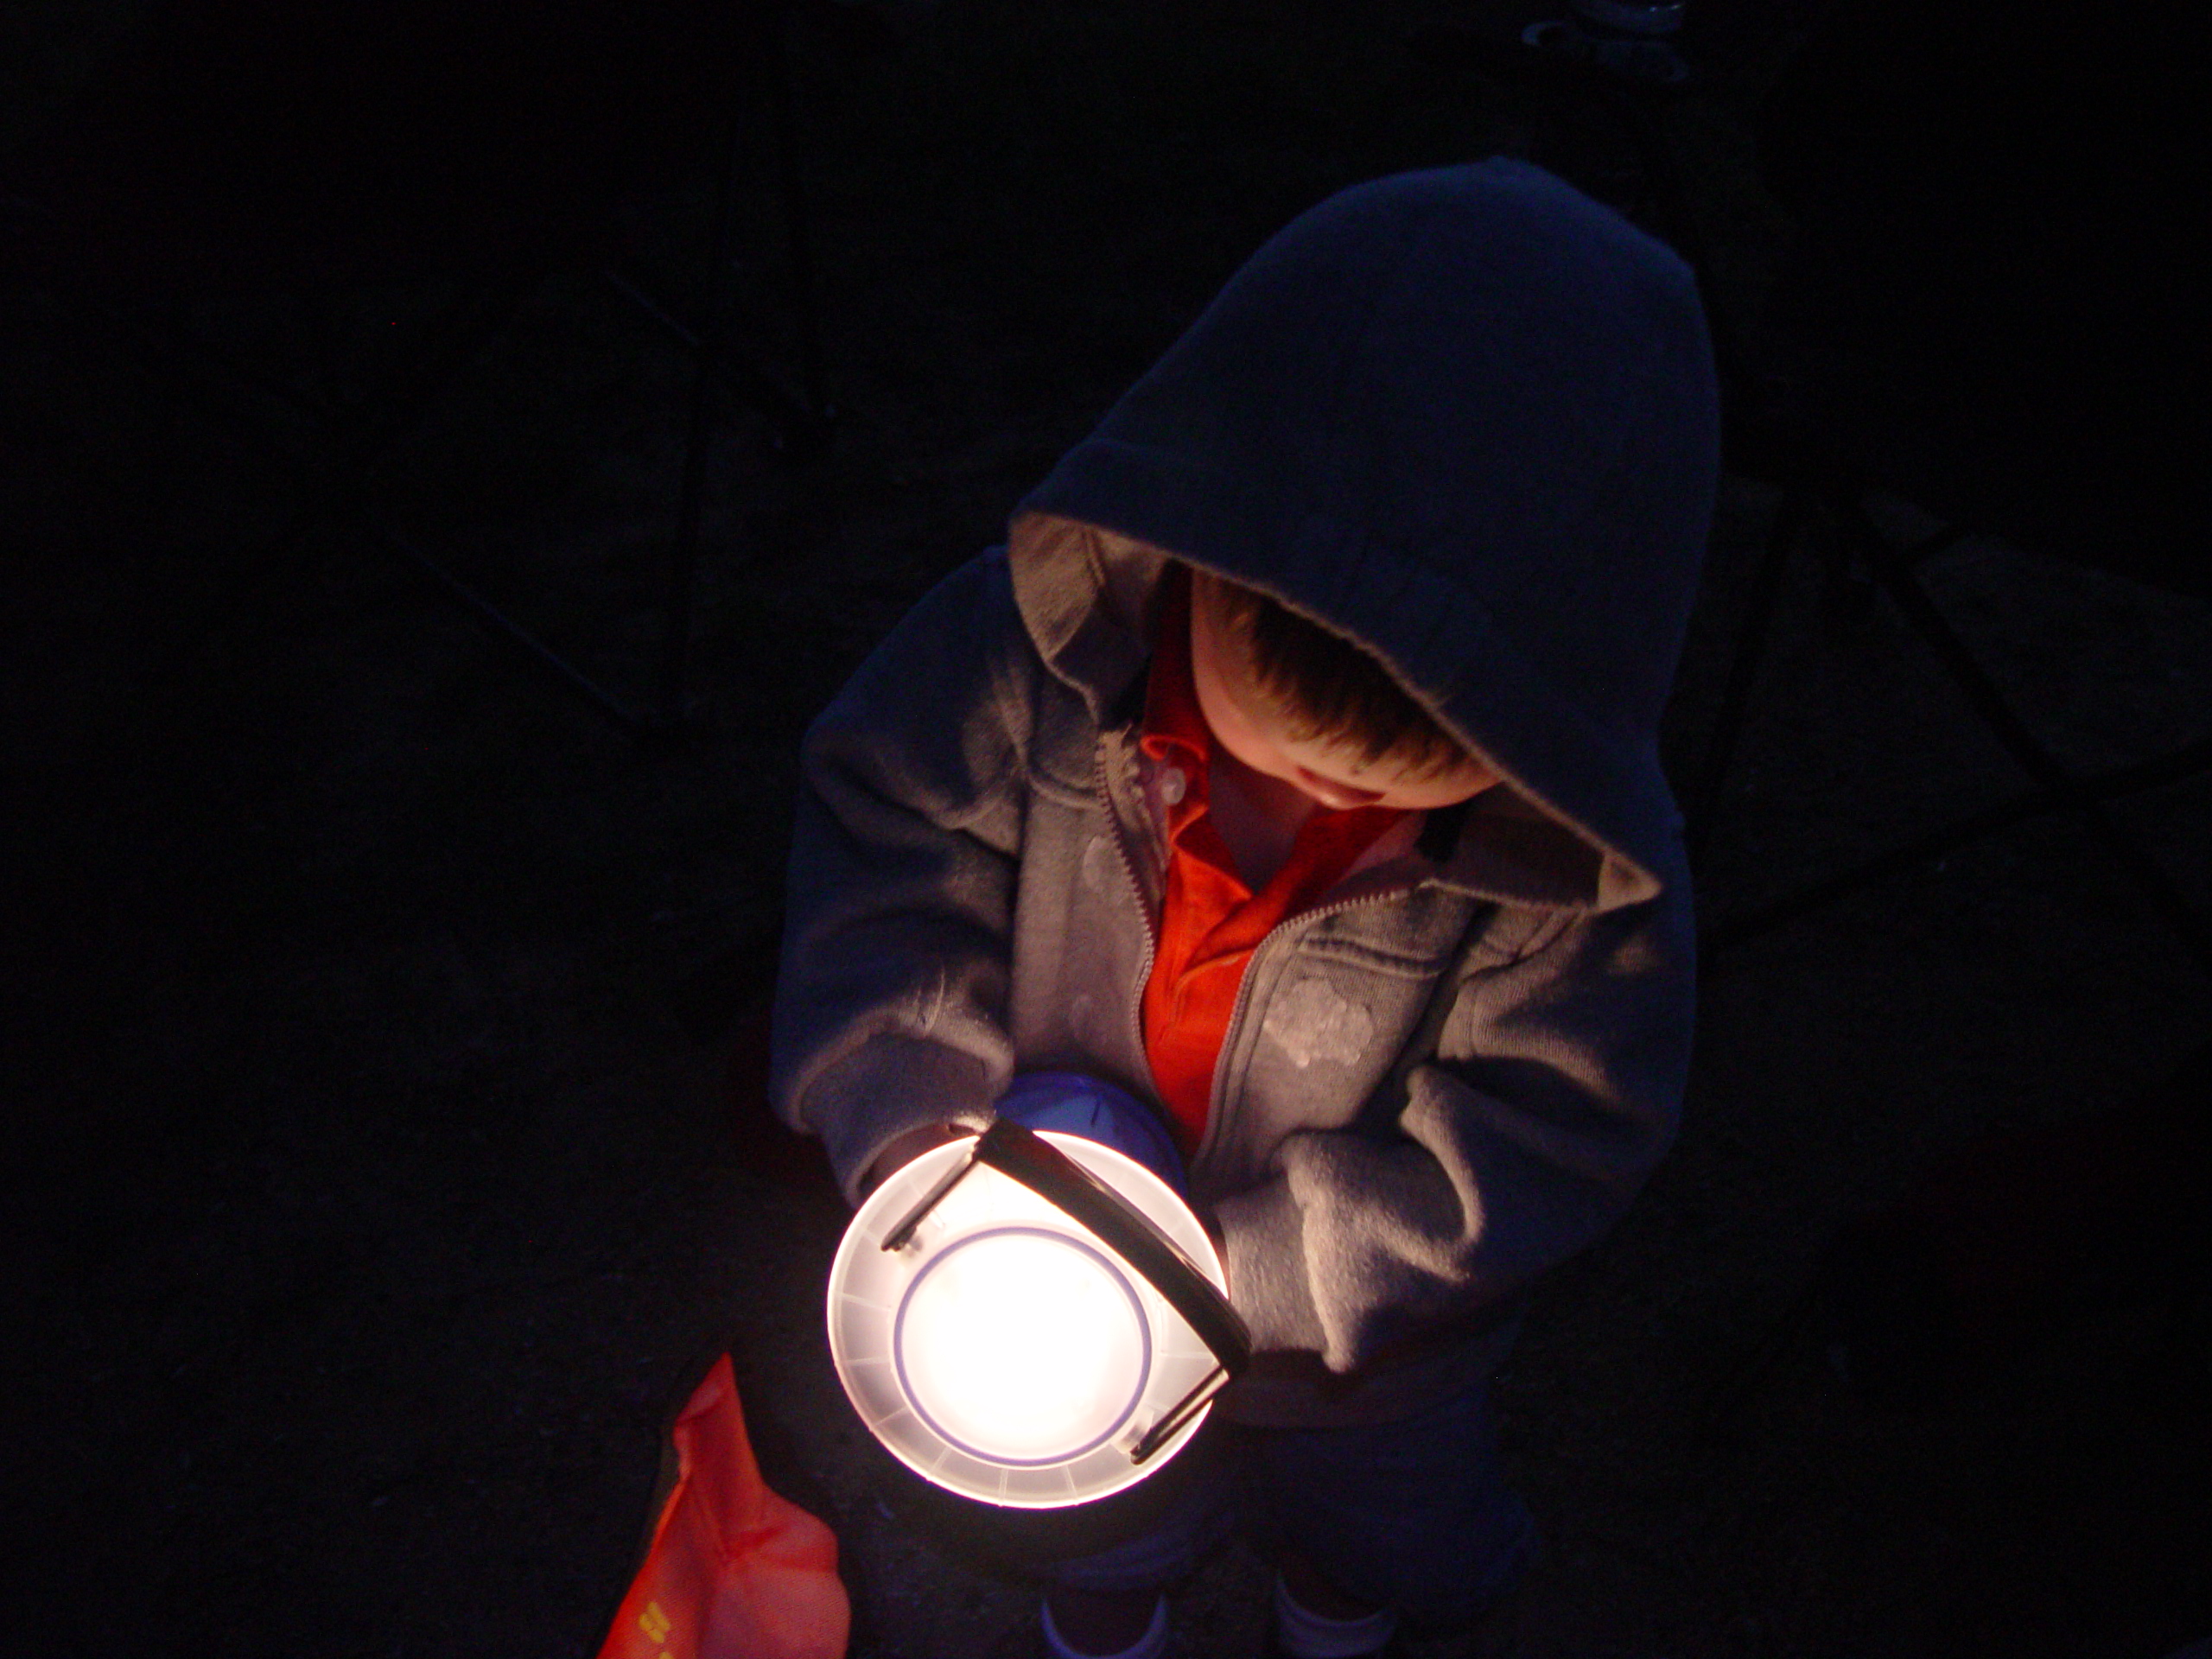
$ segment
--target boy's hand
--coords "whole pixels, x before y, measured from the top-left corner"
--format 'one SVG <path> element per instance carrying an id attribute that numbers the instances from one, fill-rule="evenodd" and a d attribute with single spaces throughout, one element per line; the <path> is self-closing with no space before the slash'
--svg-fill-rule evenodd
<path id="1" fill-rule="evenodd" d="M 861 1196 L 864 1198 L 899 1167 L 937 1146 L 974 1134 L 975 1130 L 951 1124 L 935 1124 L 909 1131 L 891 1141 L 871 1166 L 861 1185 Z"/>

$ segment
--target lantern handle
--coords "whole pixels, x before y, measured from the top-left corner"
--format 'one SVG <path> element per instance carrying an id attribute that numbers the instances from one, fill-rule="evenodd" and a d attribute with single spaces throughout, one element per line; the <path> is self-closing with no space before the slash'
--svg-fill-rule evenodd
<path id="1" fill-rule="evenodd" d="M 1224 1295 L 1174 1241 L 1105 1182 L 1027 1127 L 1001 1117 L 991 1124 L 961 1160 L 884 1236 L 880 1248 L 890 1252 L 904 1248 L 925 1215 L 978 1163 L 986 1164 L 1047 1200 L 1115 1251 L 1166 1300 L 1205 1344 L 1217 1362 L 1219 1381 L 1224 1382 L 1249 1368 L 1253 1349 L 1248 1327 Z M 1217 1382 L 1211 1376 L 1200 1387 Z"/>

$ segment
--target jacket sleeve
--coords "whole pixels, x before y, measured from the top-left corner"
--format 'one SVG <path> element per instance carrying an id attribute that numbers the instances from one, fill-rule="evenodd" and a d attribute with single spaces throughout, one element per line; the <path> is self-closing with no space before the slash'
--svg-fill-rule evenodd
<path id="1" fill-rule="evenodd" d="M 1262 1349 L 1315 1351 L 1332 1371 L 1357 1370 L 1392 1344 L 1469 1325 L 1537 1275 L 1592 1243 L 1625 1207 L 1674 1137 L 1687 1076 L 1695 998 L 1689 906 L 1670 890 L 1645 903 L 1602 913 L 1565 912 L 1537 931 L 1531 946 L 1510 963 L 1464 972 L 1455 984 L 1433 1058 L 1411 1067 L 1394 1135 L 1344 1131 L 1294 1134 L 1281 1146 L 1275 1178 L 1219 1205 L 1233 1297 Z"/>
<path id="2" fill-rule="evenodd" d="M 806 734 L 788 877 L 783 952 L 774 1010 L 771 1090 L 778 1113 L 791 1126 L 819 1135 L 849 1199 L 886 1143 L 910 1129 L 940 1122 L 986 1123 L 1013 1071 L 1005 1022 L 1012 897 L 1022 833 L 1027 708 L 1038 664 L 1014 609 L 1003 556 L 994 552 L 962 567 L 925 597 L 868 658 Z"/>

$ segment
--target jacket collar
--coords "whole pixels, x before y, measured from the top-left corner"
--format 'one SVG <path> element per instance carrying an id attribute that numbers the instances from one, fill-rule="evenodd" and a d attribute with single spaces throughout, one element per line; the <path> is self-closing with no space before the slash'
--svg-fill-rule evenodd
<path id="1" fill-rule="evenodd" d="M 1158 549 L 1120 538 L 1109 559 L 1103 531 L 1088 524 L 1046 513 L 1017 514 L 1009 527 L 1009 563 L 1017 604 L 1033 643 L 1049 670 L 1083 696 L 1093 717 L 1101 726 L 1117 724 L 1126 699 L 1141 683 L 1149 654 L 1154 609 L 1168 556 Z"/>

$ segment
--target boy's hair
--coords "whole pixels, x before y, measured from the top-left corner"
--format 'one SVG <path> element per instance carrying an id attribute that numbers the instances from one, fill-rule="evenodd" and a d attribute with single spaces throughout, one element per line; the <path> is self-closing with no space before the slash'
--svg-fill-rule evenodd
<path id="1" fill-rule="evenodd" d="M 1333 741 L 1352 749 L 1368 766 L 1389 759 L 1418 779 L 1440 774 L 1467 758 L 1467 750 L 1392 679 L 1379 660 L 1359 645 L 1289 609 L 1258 591 L 1193 567 L 1191 596 L 1218 632 L 1241 647 L 1258 683 L 1290 721 L 1292 735 L 1302 741 Z"/>

